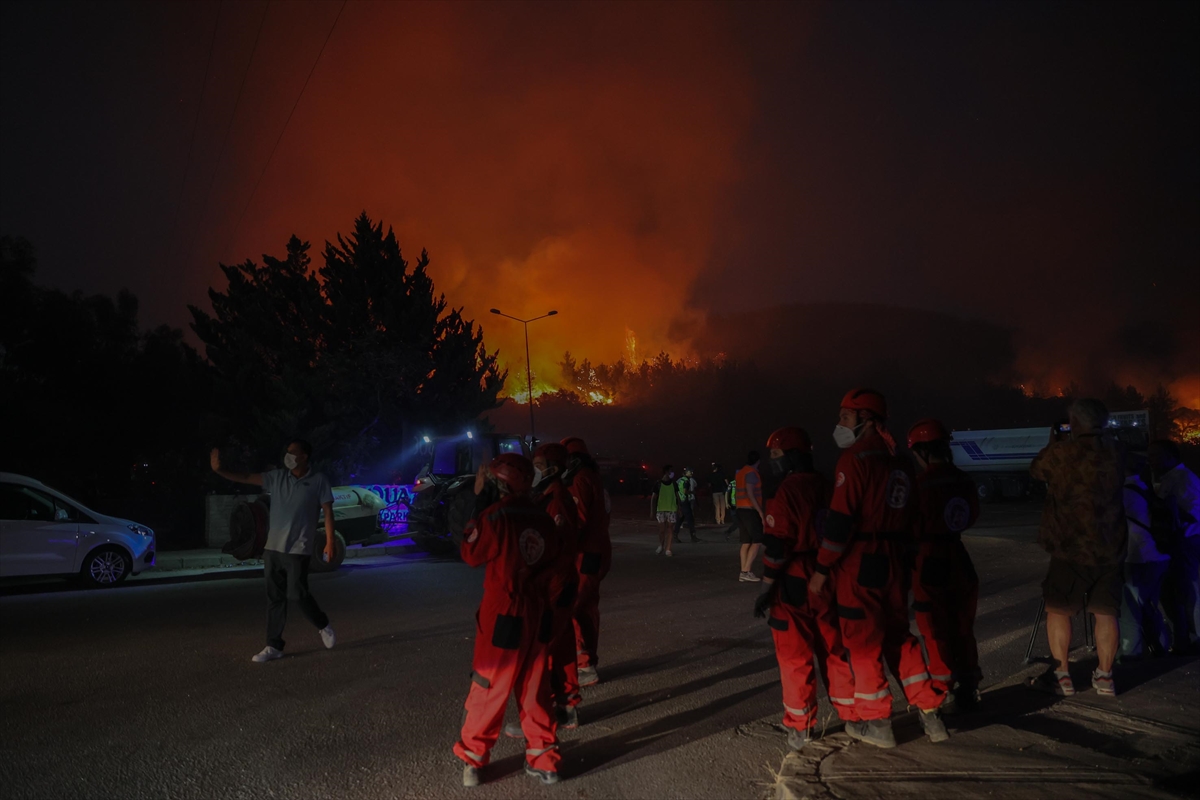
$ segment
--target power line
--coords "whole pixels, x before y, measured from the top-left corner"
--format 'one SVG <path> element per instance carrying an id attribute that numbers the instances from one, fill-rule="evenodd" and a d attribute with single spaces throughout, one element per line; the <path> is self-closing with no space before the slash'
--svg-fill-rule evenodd
<path id="1" fill-rule="evenodd" d="M 216 177 L 221 165 L 228 140 L 240 103 L 247 78 L 255 57 L 271 0 L 268 0 L 264 7 L 256 33 L 251 55 L 240 82 L 233 110 L 227 125 L 213 170 L 203 204 L 201 206 L 201 215 L 208 207 Z M 186 251 L 186 259 L 190 261 L 198 231 L 193 234 Z"/>
<path id="2" fill-rule="evenodd" d="M 175 207 L 171 229 L 167 244 L 167 262 L 171 257 L 182 203 L 190 173 L 198 128 L 199 119 L 206 91 L 215 49 L 215 45 L 224 1 L 220 1 L 210 41 L 210 46 L 200 94 L 195 113 L 188 151 L 185 172 Z"/>
<path id="3" fill-rule="evenodd" d="M 300 91 L 285 123 L 239 217 L 224 251 L 228 252 L 231 249 L 238 231 L 275 154 L 278 147 L 319 63 L 325 49 L 330 40 L 348 0 L 343 0 L 336 16 Z"/>

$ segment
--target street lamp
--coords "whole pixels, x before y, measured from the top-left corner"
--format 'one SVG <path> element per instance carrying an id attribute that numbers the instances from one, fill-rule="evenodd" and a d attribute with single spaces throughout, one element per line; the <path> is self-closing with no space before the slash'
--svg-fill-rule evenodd
<path id="1" fill-rule="evenodd" d="M 558 311 L 552 310 L 540 316 L 528 319 L 523 319 L 503 313 L 498 309 L 492 308 L 489 313 L 497 315 L 522 323 L 524 327 L 527 364 L 527 384 L 531 431 L 531 447 L 536 446 L 536 436 L 534 428 L 534 412 L 533 408 L 531 364 L 529 347 L 528 326 L 530 322 L 557 315 Z"/>

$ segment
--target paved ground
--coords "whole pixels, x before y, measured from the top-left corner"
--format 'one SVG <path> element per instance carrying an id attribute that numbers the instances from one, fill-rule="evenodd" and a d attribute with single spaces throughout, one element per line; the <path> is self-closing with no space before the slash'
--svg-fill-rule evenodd
<path id="1" fill-rule="evenodd" d="M 768 629 L 749 614 L 756 586 L 736 582 L 736 545 L 709 529 L 700 534 L 714 541 L 677 545 L 674 559 L 653 556 L 653 527 L 631 520 L 615 524 L 615 567 L 604 588 L 601 685 L 585 691 L 584 726 L 563 736 L 565 783 L 546 789 L 520 774 L 520 745 L 502 740 L 485 786 L 470 792 L 459 787 L 460 767 L 450 754 L 468 685 L 473 619 L 482 574 L 456 562 L 409 555 L 356 560 L 335 574 L 314 577 L 313 588 L 338 630 L 339 646 L 327 652 L 302 618 L 289 627 L 288 658 L 266 666 L 248 660 L 262 645 L 261 570 L 250 569 L 152 575 L 112 591 L 84 592 L 56 582 L 0 588 L 0 782 L 6 798 L 306 798 L 385 797 L 760 798 L 766 796 L 971 796 L 971 787 L 1003 796 L 1039 797 L 1045 779 L 1098 786 L 1113 796 L 1162 796 L 1200 762 L 1194 744 L 1200 708 L 1194 662 L 1156 662 L 1134 690 L 1107 707 L 1089 694 L 1068 703 L 1046 704 L 1004 681 L 1021 673 L 1025 639 L 1035 610 L 1044 558 L 1033 544 L 1029 515 L 1016 510 L 968 541 L 984 584 L 978 629 L 985 671 L 993 684 L 988 713 L 963 725 L 941 757 L 917 735 L 914 721 L 899 725 L 903 746 L 887 754 L 848 744 L 836 730 L 802 759 L 785 756 L 777 675 Z M 1163 719 L 1162 708 L 1175 704 L 1174 718 Z"/>

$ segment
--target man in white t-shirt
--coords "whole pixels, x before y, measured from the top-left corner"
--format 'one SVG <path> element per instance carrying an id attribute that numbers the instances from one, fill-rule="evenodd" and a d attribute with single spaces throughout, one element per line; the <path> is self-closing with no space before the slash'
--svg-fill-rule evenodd
<path id="1" fill-rule="evenodd" d="M 267 646 L 251 659 L 258 664 L 282 657 L 285 644 L 282 635 L 286 621 L 289 600 L 294 601 L 305 617 L 317 628 L 326 648 L 333 648 L 336 637 L 327 617 L 309 591 L 308 578 L 310 560 L 316 554 L 318 512 L 324 510 L 324 556 L 327 561 L 335 556 L 335 539 L 332 490 L 329 482 L 323 474 L 312 471 L 310 464 L 312 448 L 308 442 L 298 439 L 289 444 L 284 460 L 285 468 L 261 473 L 233 473 L 221 469 L 219 449 L 213 448 L 209 461 L 214 472 L 230 481 L 260 486 L 271 498 L 268 535 L 264 551 L 264 572 L 268 601 Z"/>

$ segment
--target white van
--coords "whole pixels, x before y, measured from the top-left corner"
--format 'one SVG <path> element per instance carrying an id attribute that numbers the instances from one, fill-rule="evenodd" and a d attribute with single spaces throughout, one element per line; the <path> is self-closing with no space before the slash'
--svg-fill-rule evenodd
<path id="1" fill-rule="evenodd" d="M 80 576 L 87 584 L 97 587 L 115 586 L 131 574 L 138 574 L 155 564 L 155 534 L 148 526 L 94 512 L 80 503 L 34 479 L 0 471 L 0 577 L 53 575 Z"/>

